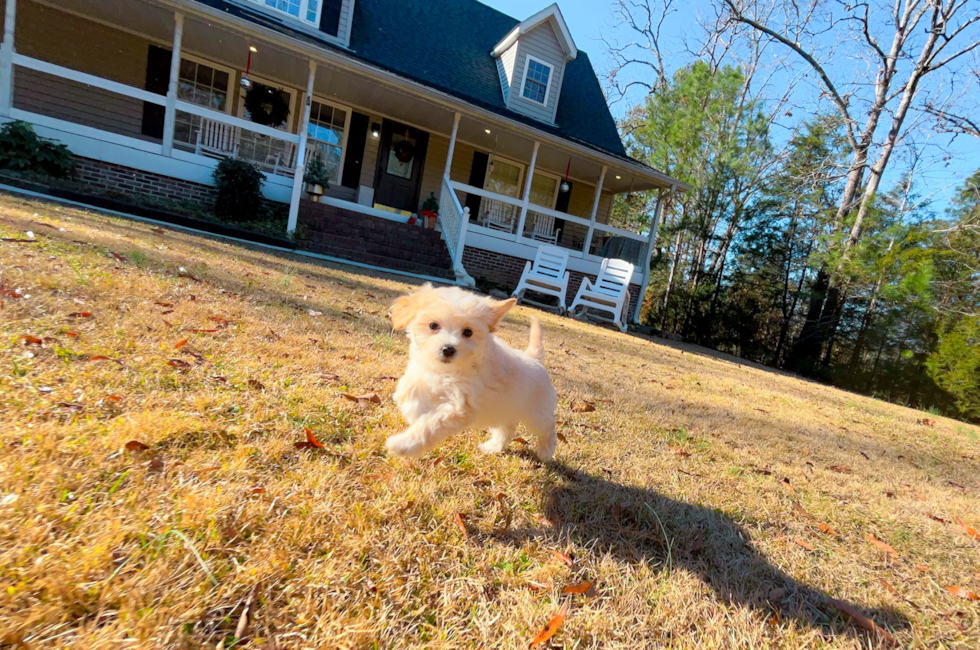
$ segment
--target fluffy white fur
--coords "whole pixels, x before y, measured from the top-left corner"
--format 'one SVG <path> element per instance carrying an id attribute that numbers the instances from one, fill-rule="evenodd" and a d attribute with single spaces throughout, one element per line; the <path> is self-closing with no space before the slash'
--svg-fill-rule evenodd
<path id="1" fill-rule="evenodd" d="M 542 363 L 544 353 L 540 322 L 532 317 L 530 342 L 526 351 L 514 350 L 493 335 L 501 319 L 515 303 L 514 299 L 498 301 L 456 288 L 434 288 L 426 284 L 419 292 L 397 299 L 390 312 L 395 328 L 407 331 L 411 343 L 408 367 L 398 383 L 394 398 L 409 426 L 405 431 L 387 438 L 387 449 L 394 454 L 415 457 L 423 455 L 448 437 L 466 429 L 490 429 L 490 438 L 479 447 L 486 453 L 501 453 L 514 436 L 519 423 L 523 423 L 534 440 L 537 457 L 543 461 L 552 460 L 556 445 L 555 420 L 556 394 L 548 373 Z"/>

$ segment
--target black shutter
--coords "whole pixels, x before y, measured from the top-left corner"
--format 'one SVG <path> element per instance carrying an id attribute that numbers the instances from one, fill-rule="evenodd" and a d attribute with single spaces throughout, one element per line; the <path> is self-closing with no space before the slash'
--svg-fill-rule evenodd
<path id="1" fill-rule="evenodd" d="M 321 15 L 320 30 L 325 33 L 334 36 L 339 36 L 339 25 L 343 0 L 321 0 L 323 4 Z"/>
<path id="2" fill-rule="evenodd" d="M 469 180 L 469 185 L 479 188 L 483 188 L 486 176 L 489 158 L 488 154 L 477 151 L 474 152 L 471 170 Z M 478 217 L 482 197 L 474 194 L 468 194 L 464 205 L 470 209 L 470 218 L 475 221 Z"/>
<path id="3" fill-rule="evenodd" d="M 168 91 L 172 51 L 150 44 L 147 59 L 145 90 L 159 94 L 166 95 Z M 165 107 L 144 101 L 142 125 L 142 134 L 152 138 L 163 139 L 165 112 Z"/>
<path id="4" fill-rule="evenodd" d="M 360 178 L 369 122 L 369 116 L 354 111 L 351 116 L 346 152 L 341 184 L 345 187 L 356 189 L 360 183 Z"/>
<path id="5" fill-rule="evenodd" d="M 556 203 L 555 210 L 567 214 L 568 212 L 569 203 L 573 188 L 573 182 L 569 180 L 563 182 L 567 183 L 570 191 L 564 192 L 559 191 L 558 197 Z M 554 223 L 554 227 L 558 235 L 558 241 L 561 241 L 564 228 L 566 223 L 565 220 L 555 219 Z"/>

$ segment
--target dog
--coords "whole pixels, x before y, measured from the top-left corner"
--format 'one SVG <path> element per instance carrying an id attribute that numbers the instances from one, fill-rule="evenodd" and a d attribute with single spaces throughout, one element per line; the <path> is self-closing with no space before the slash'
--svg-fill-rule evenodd
<path id="1" fill-rule="evenodd" d="M 536 455 L 543 463 L 553 459 L 556 446 L 555 416 L 557 396 L 549 375 L 542 362 L 544 354 L 542 329 L 539 320 L 531 317 L 530 340 L 526 351 L 515 350 L 493 336 L 503 317 L 517 303 L 515 298 L 500 301 L 456 288 L 434 288 L 427 283 L 418 292 L 397 299 L 390 311 L 394 329 L 407 331 L 410 342 L 409 362 L 393 396 L 409 426 L 402 432 L 388 438 L 385 445 L 391 454 L 412 457 L 422 456 L 448 437 L 467 429 L 489 429 L 491 437 L 479 446 L 484 453 L 501 453 L 514 437 L 518 424 L 523 423 L 534 440 Z"/>

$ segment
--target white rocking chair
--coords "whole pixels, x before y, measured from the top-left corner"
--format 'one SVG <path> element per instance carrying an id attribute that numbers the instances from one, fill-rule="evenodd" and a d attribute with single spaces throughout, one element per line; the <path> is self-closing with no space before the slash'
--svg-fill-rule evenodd
<path id="1" fill-rule="evenodd" d="M 557 243 L 557 230 L 554 226 L 554 217 L 543 215 L 535 212 L 532 222 L 532 231 L 529 238 L 539 241 L 546 242 L 553 245 Z"/>
<path id="2" fill-rule="evenodd" d="M 602 319 L 613 323 L 624 333 L 627 329 L 625 314 L 630 301 L 629 283 L 634 271 L 634 265 L 624 260 L 607 258 L 602 262 L 598 276 L 594 284 L 588 277 L 584 277 L 569 311 L 574 314 L 577 306 L 613 314 L 611 319 Z"/>
<path id="3" fill-rule="evenodd" d="M 534 262 L 527 262 L 517 287 L 512 296 L 521 301 L 528 290 L 556 297 L 559 303 L 560 313 L 566 312 L 566 296 L 570 273 L 566 269 L 569 255 L 568 250 L 555 246 L 546 245 L 538 248 Z M 525 301 L 538 305 L 532 301 Z"/>

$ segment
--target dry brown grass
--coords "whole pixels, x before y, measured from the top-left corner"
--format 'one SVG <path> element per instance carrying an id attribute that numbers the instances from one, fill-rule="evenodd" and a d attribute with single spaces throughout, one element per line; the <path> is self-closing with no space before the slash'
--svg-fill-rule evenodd
<path id="1" fill-rule="evenodd" d="M 980 543 L 954 521 L 978 528 L 978 429 L 920 413 L 701 353 L 544 314 L 547 359 L 559 392 L 562 442 L 556 464 L 544 468 L 522 449 L 492 458 L 476 452 L 477 433 L 460 436 L 417 464 L 385 457 L 383 439 L 403 425 L 389 395 L 405 361 L 407 342 L 389 328 L 385 307 L 409 285 L 395 279 L 332 267 L 113 218 L 6 197 L 0 199 L 0 237 L 19 238 L 32 229 L 40 244 L 0 242 L 0 281 L 7 291 L 0 319 L 0 639 L 40 648 L 524 648 L 564 603 L 570 602 L 568 618 L 550 643 L 563 648 L 873 648 L 885 642 L 833 610 L 829 596 L 863 610 L 908 648 L 976 648 L 980 643 L 980 604 L 954 596 L 948 585 L 980 592 Z M 518 346 L 526 344 L 528 308 L 510 314 L 501 336 Z M 295 449 L 309 426 L 326 449 Z M 585 580 L 594 582 L 589 594 L 564 595 L 561 588 Z M 382 404 L 351 402 L 341 394 L 379 393 Z M 897 549 L 897 559 L 866 540 L 867 534 Z M 594 402 L 593 412 L 572 412 L 574 399 Z M 132 439 L 150 446 L 146 451 L 127 451 Z M 26 345 L 22 335 L 40 337 L 44 345 Z M 553 551 L 574 557 L 571 569 Z M 824 522 L 841 536 L 820 532 Z"/>

